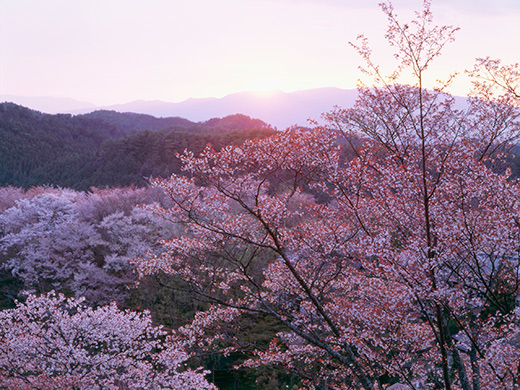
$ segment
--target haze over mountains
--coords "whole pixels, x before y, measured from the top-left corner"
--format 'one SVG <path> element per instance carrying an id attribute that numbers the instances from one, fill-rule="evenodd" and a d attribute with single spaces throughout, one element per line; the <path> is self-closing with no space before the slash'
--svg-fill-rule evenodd
<path id="1" fill-rule="evenodd" d="M 0 102 L 11 102 L 38 111 L 49 114 L 68 113 L 72 113 L 76 111 L 79 111 L 87 113 L 97 109 L 97 106 L 91 103 L 76 100 L 69 98 L 62 98 L 39 96 L 41 97 L 30 97 L 4 94 L 0 94 Z"/>
<path id="2" fill-rule="evenodd" d="M 69 99 L 46 97 L 23 97 L 8 95 L 0 95 L 0 102 L 9 101 L 36 110 L 51 114 L 60 113 L 83 114 L 98 110 L 112 110 L 120 112 L 131 112 L 152 115 L 158 117 L 182 117 L 196 122 L 203 121 L 216 117 L 223 117 L 237 113 L 259 118 L 277 128 L 282 129 L 294 125 L 308 125 L 308 119 L 319 120 L 322 114 L 331 110 L 334 106 L 351 107 L 357 96 L 357 90 L 353 89 L 348 90 L 330 87 L 298 91 L 287 93 L 281 91 L 265 92 L 244 92 L 228 95 L 222 98 L 193 98 L 174 103 L 157 100 L 151 101 L 138 100 L 127 103 L 108 106 L 96 106 L 90 103 Z"/>

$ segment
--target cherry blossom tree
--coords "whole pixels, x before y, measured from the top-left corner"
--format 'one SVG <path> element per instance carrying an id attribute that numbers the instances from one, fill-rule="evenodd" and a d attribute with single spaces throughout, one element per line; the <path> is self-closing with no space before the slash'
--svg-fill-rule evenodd
<path id="1" fill-rule="evenodd" d="M 43 293 L 53 289 L 79 297 L 84 296 L 90 303 L 105 304 L 113 300 L 123 302 L 128 295 L 127 286 L 134 283 L 133 266 L 130 260 L 158 247 L 158 239 L 176 234 L 175 225 L 136 205 L 143 203 L 152 203 L 160 198 L 151 190 L 129 188 L 97 190 L 90 194 L 64 189 L 40 188 L 25 192 L 7 187 L 1 193 L 6 196 L 5 202 L 12 206 L 0 211 L 0 266 L 9 277 L 20 281 L 25 290 L 34 293 Z"/>
<path id="2" fill-rule="evenodd" d="M 519 295 L 520 188 L 516 180 L 490 169 L 519 135 L 518 66 L 503 66 L 489 59 L 479 60 L 473 72 L 474 89 L 466 110 L 456 110 L 454 98 L 447 92 L 452 78 L 426 89 L 426 73 L 445 45 L 453 41 L 456 28 L 434 26 L 429 1 L 424 1 L 424 8 L 411 23 L 401 24 L 390 3 L 380 4 L 389 21 L 387 40 L 396 49 L 397 71 L 386 77 L 373 61 L 367 41 L 362 35 L 354 46 L 365 62 L 364 73 L 374 81 L 369 85 L 360 84 L 358 101 L 352 109 L 337 109 L 327 115 L 330 125 L 309 130 L 291 129 L 264 140 L 247 141 L 241 147 L 228 147 L 216 152 L 209 147 L 198 157 L 187 151 L 181 158 L 188 175 L 152 182 L 170 195 L 174 207 L 154 211 L 184 226 L 184 235 L 163 241 L 164 253 L 137 261 L 141 276 L 159 272 L 181 276 L 188 291 L 215 304 L 209 311 L 198 314 L 193 323 L 179 330 L 192 344 L 209 348 L 228 341 L 227 352 L 241 348 L 241 340 L 228 329 L 239 326 L 242 315 L 273 316 L 285 327 L 265 350 L 258 350 L 245 366 L 277 365 L 300 375 L 306 386 L 345 389 L 381 389 L 398 381 L 413 389 L 510 389 L 519 386 L 520 321 L 516 300 Z M 350 149 L 351 159 L 342 161 L 341 145 Z M 400 83 L 403 78 L 413 80 L 409 84 Z"/>
<path id="3" fill-rule="evenodd" d="M 29 295 L 25 303 L 18 302 L 16 308 L 0 311 L 0 387 L 12 389 L 160 389 L 217 389 L 205 380 L 205 371 L 186 368 L 186 360 L 190 357 L 177 337 L 170 335 L 160 327 L 154 326 L 148 313 L 121 311 L 113 304 L 94 309 L 85 305 L 82 299 L 68 298 L 51 292 L 46 295 L 38 296 Z"/>
<path id="4" fill-rule="evenodd" d="M 74 206 L 74 199 L 80 195 L 72 191 L 63 191 L 56 193 L 43 193 L 33 197 L 18 200 L 14 206 L 4 211 L 0 216 L 0 251 L 5 256 L 2 266 L 12 272 L 12 274 L 23 281 L 26 289 L 41 293 L 56 288 L 70 288 L 75 276 L 84 274 L 84 270 L 88 268 L 91 274 L 97 267 L 89 267 L 94 262 L 94 248 L 101 244 L 101 238 L 92 225 L 78 219 Z M 95 279 L 101 280 L 94 275 L 90 275 Z M 91 280 L 92 288 L 96 284 Z"/>

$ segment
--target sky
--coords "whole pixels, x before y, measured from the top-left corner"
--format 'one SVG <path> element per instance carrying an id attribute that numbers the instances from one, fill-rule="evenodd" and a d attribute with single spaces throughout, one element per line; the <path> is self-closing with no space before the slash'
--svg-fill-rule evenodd
<path id="1" fill-rule="evenodd" d="M 392 53 L 385 44 L 386 18 L 378 7 L 378 0 L 41 0 L 0 0 L 0 95 L 45 96 L 75 99 L 101 105 L 124 103 L 135 100 L 159 100 L 175 102 L 190 98 L 221 97 L 236 92 L 274 90 L 291 91 L 323 87 L 354 88 L 361 75 L 358 69 L 360 59 L 348 43 L 362 33 L 368 37 L 376 57 L 384 65 L 391 64 Z M 452 72 L 471 68 L 476 57 L 491 56 L 512 64 L 520 61 L 520 0 L 433 0 L 432 9 L 436 23 L 460 26 L 456 42 L 447 47 L 434 70 L 441 78 Z M 405 21 L 409 20 L 414 10 L 421 10 L 423 0 L 393 0 L 396 12 Z M 465 95 L 469 84 L 462 78 L 453 85 L 453 93 Z"/>

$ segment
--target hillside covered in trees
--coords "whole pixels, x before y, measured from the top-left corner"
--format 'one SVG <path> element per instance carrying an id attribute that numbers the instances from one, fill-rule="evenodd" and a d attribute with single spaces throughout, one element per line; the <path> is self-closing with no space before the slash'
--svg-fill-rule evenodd
<path id="1" fill-rule="evenodd" d="M 9 185 L 27 188 L 40 185 L 51 185 L 81 190 L 103 186 L 146 185 L 146 179 L 151 176 L 166 176 L 179 171 L 180 164 L 175 155 L 187 148 L 199 153 L 208 143 L 217 148 L 230 144 L 240 144 L 246 139 L 254 137 L 264 137 L 274 132 L 268 125 L 260 120 L 241 115 L 235 115 L 224 118 L 214 118 L 202 123 L 195 123 L 182 118 L 157 118 L 148 115 L 107 111 L 97 111 L 89 114 L 73 116 L 66 114 L 53 115 L 40 113 L 11 103 L 1 103 L 0 111 L 0 187 Z"/>

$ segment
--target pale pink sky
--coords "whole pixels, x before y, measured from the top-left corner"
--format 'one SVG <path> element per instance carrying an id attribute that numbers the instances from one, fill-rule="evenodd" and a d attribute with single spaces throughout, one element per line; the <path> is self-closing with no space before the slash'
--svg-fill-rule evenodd
<path id="1" fill-rule="evenodd" d="M 348 43 L 361 33 L 368 35 L 383 62 L 390 58 L 383 37 L 386 27 L 386 19 L 377 6 L 378 0 L 93 0 L 0 0 L 0 95 L 67 97 L 103 105 L 126 102 L 139 99 L 150 100 L 180 101 L 192 97 L 219 97 L 235 92 L 258 89 L 279 89 L 287 92 L 303 89 L 331 86 L 342 88 L 354 88 L 360 75 L 357 69 L 360 60 Z M 461 26 L 457 41 L 447 48 L 436 69 L 440 74 L 472 67 L 474 57 L 489 56 L 502 58 L 506 62 L 520 62 L 520 0 L 433 0 L 433 12 L 438 23 Z M 407 20 L 412 10 L 422 8 L 422 0 L 394 0 L 394 5 L 398 14 Z M 454 93 L 464 94 L 468 85 L 462 80 L 454 86 Z"/>

